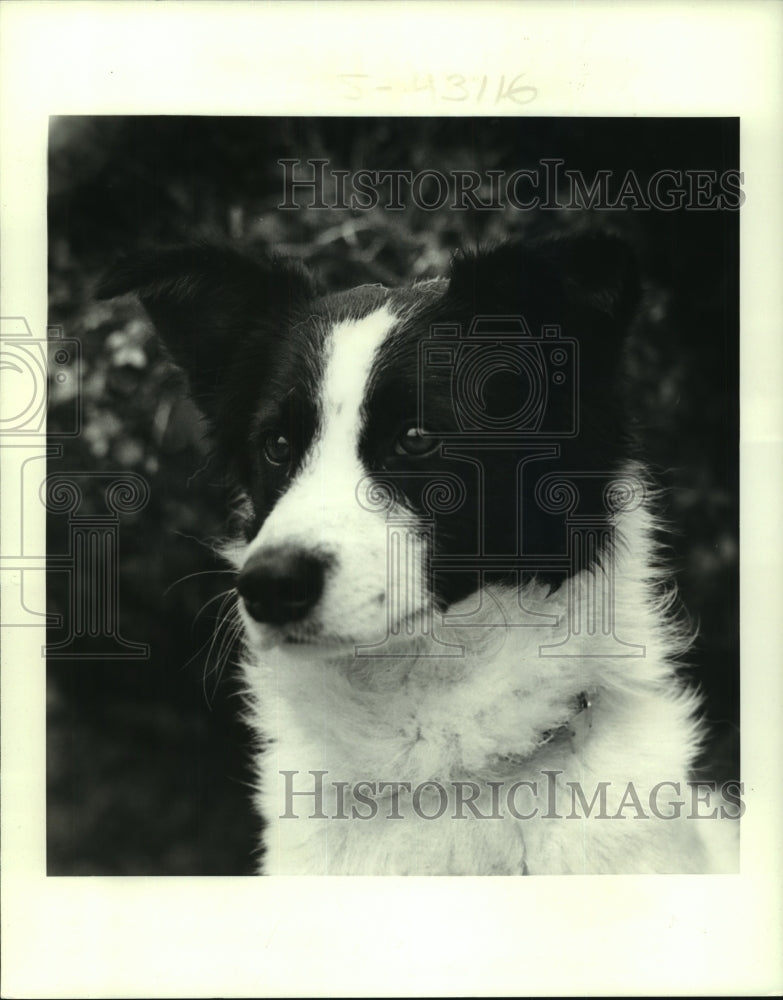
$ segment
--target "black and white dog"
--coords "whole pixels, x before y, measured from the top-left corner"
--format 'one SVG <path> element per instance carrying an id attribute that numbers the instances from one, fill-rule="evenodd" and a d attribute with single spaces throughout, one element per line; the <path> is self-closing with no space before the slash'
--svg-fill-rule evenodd
<path id="1" fill-rule="evenodd" d="M 627 246 L 609 236 L 590 235 L 501 246 L 455 257 L 448 277 L 394 290 L 372 284 L 323 296 L 306 270 L 294 261 L 203 245 L 143 255 L 120 265 L 103 284 L 104 297 L 136 290 L 211 426 L 215 444 L 244 492 L 244 538 L 229 546 L 245 637 L 244 673 L 250 723 L 258 734 L 258 806 L 266 820 L 264 871 L 273 874 L 490 874 L 700 872 L 732 867 L 720 833 L 738 813 L 738 799 L 714 803 L 687 779 L 701 739 L 698 696 L 679 680 L 675 664 L 688 640 L 674 620 L 664 572 L 655 557 L 649 499 L 641 466 L 631 456 L 621 401 L 623 341 L 638 299 L 638 282 Z"/>

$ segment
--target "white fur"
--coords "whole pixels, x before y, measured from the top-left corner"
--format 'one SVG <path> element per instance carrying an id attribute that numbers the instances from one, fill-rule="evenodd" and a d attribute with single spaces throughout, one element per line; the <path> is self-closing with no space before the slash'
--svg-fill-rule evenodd
<path id="1" fill-rule="evenodd" d="M 241 608 L 248 650 L 243 665 L 251 725 L 259 735 L 257 804 L 266 821 L 264 871 L 273 874 L 497 874 L 687 872 L 723 870 L 732 865 L 710 841 L 727 825 L 715 820 L 639 818 L 631 805 L 616 818 L 545 818 L 547 809 L 567 816 L 571 810 L 571 782 L 578 782 L 589 802 L 599 782 L 607 782 L 608 814 L 615 815 L 631 784 L 646 810 L 651 789 L 662 781 L 679 783 L 687 813 L 691 798 L 686 782 L 699 743 L 698 700 L 682 686 L 671 663 L 685 642 L 668 620 L 653 561 L 650 517 L 644 506 L 616 516 L 614 631 L 618 639 L 644 648 L 641 657 L 596 655 L 595 638 L 585 632 L 572 641 L 568 656 L 542 655 L 542 649 L 567 638 L 570 599 L 585 609 L 594 581 L 585 573 L 553 595 L 531 583 L 522 596 L 526 611 L 557 623 L 531 627 L 518 624 L 519 596 L 509 588 L 488 588 L 478 614 L 472 599 L 452 609 L 447 622 L 435 616 L 434 639 L 463 648 L 464 656 L 441 655 L 422 631 L 429 607 L 423 591 L 423 547 L 411 559 L 416 585 L 407 587 L 397 615 L 417 623 L 414 635 L 395 638 L 388 649 L 403 656 L 356 656 L 355 643 L 373 644 L 386 636 L 392 588 L 401 582 L 387 579 L 388 511 L 370 510 L 357 501 L 357 485 L 365 475 L 357 451 L 363 391 L 372 362 L 392 323 L 393 316 L 383 309 L 359 322 L 342 324 L 334 332 L 322 392 L 323 430 L 296 479 L 237 563 L 269 544 L 290 543 L 333 553 L 337 562 L 311 621 L 286 635 L 253 622 Z M 374 819 L 351 818 L 358 782 L 410 782 L 412 789 L 430 779 L 449 789 L 453 782 L 475 782 L 486 793 L 496 781 L 502 798 L 514 781 L 537 782 L 537 795 L 524 785 L 515 801 L 519 810 L 538 816 L 517 820 L 504 806 L 502 819 L 454 818 L 453 800 L 441 819 L 422 819 L 403 788 L 396 803 L 402 819 L 386 818 L 394 808 L 391 789 L 371 796 L 380 806 Z M 323 771 L 323 812 L 335 817 L 339 806 L 336 783 L 342 783 L 346 818 L 311 819 L 313 796 L 293 798 L 294 818 L 285 818 L 284 772 L 294 772 L 294 790 L 314 790 L 312 771 Z M 424 794 L 418 812 L 434 813 L 438 799 Z M 594 703 L 591 712 L 580 712 L 577 699 L 585 691 Z M 661 808 L 679 795 L 664 788 L 658 801 Z M 577 741 L 568 737 L 569 726 L 585 730 Z M 555 804 L 545 794 L 556 786 Z"/>

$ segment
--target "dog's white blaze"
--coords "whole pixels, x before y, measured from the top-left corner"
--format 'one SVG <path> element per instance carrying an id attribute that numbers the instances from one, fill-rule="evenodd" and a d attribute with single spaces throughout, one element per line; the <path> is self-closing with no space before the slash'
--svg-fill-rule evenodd
<path id="1" fill-rule="evenodd" d="M 374 360 L 380 347 L 386 339 L 395 321 L 395 315 L 384 307 L 361 319 L 339 323 L 332 331 L 328 348 L 329 353 L 321 390 L 323 433 L 318 449 L 321 458 L 330 458 L 344 465 L 347 457 L 345 449 L 350 449 L 351 458 L 358 458 L 358 441 L 361 428 L 361 407 Z"/>
<path id="2" fill-rule="evenodd" d="M 292 484 L 270 514 L 245 555 L 272 545 L 289 545 L 332 556 L 333 561 L 324 595 L 314 609 L 306 626 L 332 638 L 361 637 L 368 640 L 380 640 L 401 621 L 421 612 L 427 600 L 424 578 L 426 555 L 413 523 L 404 556 L 390 562 L 390 540 L 385 509 L 373 509 L 361 501 L 363 480 L 369 475 L 358 454 L 363 422 L 362 407 L 376 355 L 398 319 L 385 306 L 362 319 L 337 323 L 325 343 L 326 362 L 319 395 L 321 429 Z"/>

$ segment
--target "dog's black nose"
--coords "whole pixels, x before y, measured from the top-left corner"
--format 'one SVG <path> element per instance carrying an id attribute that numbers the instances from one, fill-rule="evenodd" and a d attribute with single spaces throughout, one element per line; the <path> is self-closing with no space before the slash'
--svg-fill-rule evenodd
<path id="1" fill-rule="evenodd" d="M 236 585 L 249 614 L 257 621 L 272 624 L 282 624 L 302 619 L 319 599 L 323 590 L 326 565 L 324 558 L 290 547 L 276 547 L 260 550 L 253 555 L 239 573 Z"/>

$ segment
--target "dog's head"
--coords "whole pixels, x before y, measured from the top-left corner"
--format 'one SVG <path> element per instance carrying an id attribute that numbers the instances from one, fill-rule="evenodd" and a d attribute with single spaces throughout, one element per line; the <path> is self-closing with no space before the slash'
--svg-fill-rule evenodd
<path id="1" fill-rule="evenodd" d="M 556 588 L 568 572 L 568 542 L 562 507 L 546 502 L 544 486 L 559 472 L 579 473 L 584 509 L 598 520 L 606 514 L 602 493 L 626 453 L 618 389 L 622 337 L 636 302 L 636 279 L 628 248 L 607 236 L 508 245 L 455 257 L 448 277 L 395 290 L 373 285 L 322 296 L 308 271 L 289 259 L 250 256 L 229 247 L 199 246 L 140 255 L 114 268 L 99 292 L 105 297 L 136 290 L 174 359 L 187 374 L 193 396 L 209 421 L 217 448 L 249 500 L 246 536 L 237 560 L 237 585 L 250 635 L 290 643 L 345 645 L 415 631 L 415 623 L 493 581 L 524 583 L 533 576 Z"/>

